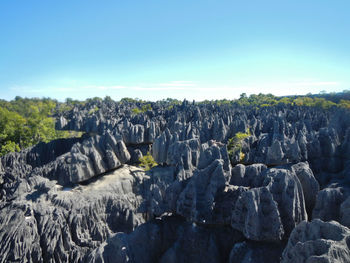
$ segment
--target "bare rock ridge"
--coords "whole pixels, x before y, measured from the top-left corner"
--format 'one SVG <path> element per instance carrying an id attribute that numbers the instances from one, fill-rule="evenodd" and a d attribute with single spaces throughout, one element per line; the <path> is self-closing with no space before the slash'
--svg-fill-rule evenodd
<path id="1" fill-rule="evenodd" d="M 139 102 L 116 102 L 109 100 L 78 105 L 57 117 L 56 128 L 86 132 L 81 138 L 63 139 L 38 144 L 21 152 L 8 154 L 0 159 L 0 262 L 238 262 L 350 262 L 350 129 L 350 111 L 338 108 L 325 109 L 287 105 L 258 108 L 233 105 L 198 104 L 185 101 L 180 105 L 163 102 L 149 103 L 151 108 L 139 114 L 132 109 L 143 107 Z M 138 160 L 149 152 L 159 165 L 148 171 L 136 167 Z M 239 151 L 227 149 L 228 141 L 238 132 L 249 131 L 249 135 L 240 142 Z"/>

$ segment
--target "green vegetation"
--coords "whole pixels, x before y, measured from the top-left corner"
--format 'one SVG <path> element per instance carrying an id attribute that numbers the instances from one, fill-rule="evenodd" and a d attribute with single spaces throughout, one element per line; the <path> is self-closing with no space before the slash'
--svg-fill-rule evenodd
<path id="1" fill-rule="evenodd" d="M 152 108 L 151 104 L 146 104 L 144 105 L 140 108 L 137 107 L 132 109 L 132 113 L 136 115 L 137 114 L 145 113 L 146 111 L 151 110 L 152 110 Z"/>
<path id="2" fill-rule="evenodd" d="M 147 171 L 154 167 L 158 165 L 155 161 L 153 157 L 150 153 L 149 151 L 147 154 L 147 155 L 144 156 L 139 159 L 139 163 L 140 161 L 139 167 L 143 168 L 146 172 Z"/>
<path id="3" fill-rule="evenodd" d="M 249 128 L 245 133 L 241 132 L 237 132 L 234 137 L 233 137 L 228 140 L 227 149 L 228 147 L 228 152 L 230 159 L 238 152 L 239 152 L 239 158 L 241 163 L 246 155 L 242 152 L 242 141 L 246 138 L 252 135 L 251 134 L 249 130 Z"/>
<path id="4" fill-rule="evenodd" d="M 100 109 L 96 106 L 87 113 L 90 115 L 91 115 L 99 110 Z"/>
<path id="5" fill-rule="evenodd" d="M 127 103 L 125 104 L 130 103 L 144 103 L 147 101 L 144 101 L 138 98 L 130 98 L 127 97 L 123 98 L 119 101 L 122 103 Z"/>
<path id="6" fill-rule="evenodd" d="M 323 98 L 318 98 L 304 97 L 301 97 L 294 99 L 293 102 L 295 105 L 301 106 L 318 107 L 325 109 L 328 109 L 334 106 L 337 106 L 337 104 L 331 101 L 327 100 Z"/>
<path id="7" fill-rule="evenodd" d="M 80 132 L 59 131 L 55 130 L 55 126 L 54 119 L 50 116 L 57 110 L 58 112 L 58 102 L 47 98 L 40 99 L 36 98 L 31 99 L 16 97 L 15 100 L 8 102 L 9 101 L 0 100 L 0 156 L 4 155 L 10 152 L 19 151 L 25 148 L 36 144 L 41 141 L 46 142 L 59 138 L 65 138 L 82 135 Z M 65 107 L 68 105 L 62 105 Z"/>
<path id="8" fill-rule="evenodd" d="M 181 105 L 183 103 L 180 100 L 168 98 L 165 100 L 163 100 L 158 103 L 160 103 L 164 105 L 165 105 L 166 109 L 166 110 L 171 111 L 174 107 L 175 106 Z"/>
<path id="9" fill-rule="evenodd" d="M 207 100 L 199 103 L 200 104 L 213 104 L 219 106 L 227 105 L 232 106 L 236 105 L 243 106 L 254 106 L 258 108 L 270 107 L 272 106 L 284 104 L 285 105 L 291 105 L 311 107 L 318 107 L 324 109 L 328 109 L 332 107 L 350 108 L 350 91 L 344 91 L 340 93 L 334 93 L 326 94 L 322 93 L 314 95 L 308 94 L 305 96 L 290 96 L 278 97 L 271 94 L 253 94 L 248 97 L 246 93 L 242 93 L 239 99 L 235 100 L 229 100 L 225 99 L 212 101 Z"/>
<path id="10" fill-rule="evenodd" d="M 340 100 L 339 105 L 341 107 L 345 108 L 350 109 L 350 100 L 342 100 L 344 99 Z"/>

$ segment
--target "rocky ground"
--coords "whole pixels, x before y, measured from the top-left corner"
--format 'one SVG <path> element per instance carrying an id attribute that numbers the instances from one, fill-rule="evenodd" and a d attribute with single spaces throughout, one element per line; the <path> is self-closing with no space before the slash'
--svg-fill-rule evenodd
<path id="1" fill-rule="evenodd" d="M 180 105 L 171 105 L 165 102 L 151 103 L 152 109 L 135 115 L 132 109 L 142 106 L 137 102 L 97 101 L 78 106 L 57 116 L 57 129 L 85 131 L 83 138 L 56 140 L 46 144 L 42 143 L 18 153 L 11 153 L 1 158 L 0 167 L 0 262 L 238 262 L 350 262 L 350 153 L 350 112 L 339 108 L 324 109 L 286 105 L 258 108 L 184 102 Z M 227 143 L 236 133 L 249 131 L 250 135 L 241 142 L 240 150 L 228 155 Z M 136 166 L 139 158 L 150 151 L 158 165 L 147 172 Z"/>

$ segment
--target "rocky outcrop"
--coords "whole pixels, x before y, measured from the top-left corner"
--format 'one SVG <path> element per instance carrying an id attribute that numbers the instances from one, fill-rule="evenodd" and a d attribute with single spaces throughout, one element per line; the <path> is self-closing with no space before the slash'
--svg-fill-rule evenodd
<path id="1" fill-rule="evenodd" d="M 300 182 L 303 189 L 304 196 L 306 209 L 308 212 L 311 217 L 312 208 L 313 209 L 314 208 L 316 200 L 317 195 L 320 189 L 319 184 L 315 178 L 312 171 L 309 166 L 307 162 L 303 162 L 296 164 L 291 167 L 294 172 L 298 178 Z"/>
<path id="2" fill-rule="evenodd" d="M 43 177 L 34 176 L 22 181 L 16 191 L 21 191 L 17 198 L 0 211 L 0 246 L 1 262 L 60 262 L 64 261 L 75 262 L 80 262 L 87 253 L 100 245 L 115 232 L 130 232 L 137 226 L 145 222 L 145 217 L 137 211 L 142 202 L 144 173 L 142 170 L 126 166 L 112 173 L 106 175 L 98 180 L 87 185 L 81 185 L 73 188 L 63 187 Z"/>
<path id="3" fill-rule="evenodd" d="M 283 253 L 283 256 L 281 262 L 285 263 L 290 262 L 296 263 L 307 262 L 348 262 L 350 257 L 349 243 L 350 237 L 350 230 L 336 222 L 323 222 L 320 220 L 316 219 L 311 222 L 302 222 L 292 232 L 287 245 Z"/>
<path id="4" fill-rule="evenodd" d="M 231 179 L 230 184 L 249 187 L 257 187 L 262 185 L 264 178 L 261 173 L 266 170 L 267 166 L 263 164 L 254 164 L 247 166 L 246 166 L 242 164 L 237 164 L 232 170 L 232 175 Z"/>
<path id="5" fill-rule="evenodd" d="M 155 220 L 153 220 L 139 227 L 130 234 L 119 233 L 110 238 L 100 247 L 92 251 L 87 257 L 86 262 L 132 262 L 136 263 L 167 262 L 227 262 L 230 250 L 233 244 L 238 241 L 242 241 L 242 236 L 237 232 L 228 228 L 208 228 L 187 222 L 178 217 L 166 217 Z"/>
<path id="6" fill-rule="evenodd" d="M 341 204 L 340 209 L 340 218 L 339 222 L 343 225 L 349 228 L 350 228 L 350 197 L 349 197 Z"/>
<path id="7" fill-rule="evenodd" d="M 272 241 L 281 240 L 285 234 L 288 236 L 295 226 L 300 222 L 307 219 L 307 214 L 305 208 L 303 189 L 297 176 L 293 171 L 281 168 L 275 168 L 267 169 L 261 165 L 254 165 L 246 168 L 240 165 L 234 174 L 243 184 L 250 182 L 249 186 L 253 188 L 246 191 L 237 199 L 233 212 L 231 226 L 243 232 L 248 239 L 259 241 Z M 264 170 L 253 177 L 249 177 L 261 169 Z"/>
<path id="8" fill-rule="evenodd" d="M 180 170 L 190 171 L 194 170 L 198 163 L 200 152 L 200 143 L 198 139 L 192 139 L 184 141 L 177 141 L 170 145 L 168 149 L 166 163 L 167 165 L 176 167 Z"/>
<path id="9" fill-rule="evenodd" d="M 279 262 L 284 250 L 282 262 L 343 262 L 349 255 L 348 228 L 334 222 L 321 222 L 335 220 L 349 227 L 350 115 L 348 111 L 334 108 L 328 110 L 290 105 L 280 105 L 259 108 L 247 106 L 218 105 L 213 103 L 192 103 L 150 102 L 146 109 L 143 102 L 126 99 L 120 102 L 93 99 L 83 105 L 75 104 L 72 109 L 57 116 L 56 128 L 86 132 L 81 138 L 63 139 L 42 143 L 18 153 L 11 153 L 0 159 L 0 262 Z M 146 172 L 135 167 L 146 153 L 151 153 L 158 166 Z M 248 132 L 249 136 L 240 142 L 235 153 L 230 149 L 228 155 L 227 142 L 238 132 Z M 314 220 L 307 224 L 312 215 Z"/>
<path id="10" fill-rule="evenodd" d="M 192 221 L 199 222 L 208 223 L 212 222 L 212 210 L 214 206 L 214 202 L 216 193 L 224 188 L 227 177 L 225 177 L 225 172 L 223 168 L 223 160 L 216 160 L 207 167 L 201 170 L 196 170 L 192 178 L 190 179 L 185 188 L 181 193 L 177 202 L 177 207 L 176 211 L 178 214 L 190 219 Z"/>
<path id="11" fill-rule="evenodd" d="M 57 178 L 58 182 L 63 185 L 71 183 L 76 183 L 83 182 L 120 166 L 130 160 L 130 155 L 123 141 L 121 140 L 117 140 L 112 134 L 108 134 L 103 137 L 99 136 L 91 137 L 81 143 L 74 144 L 69 152 L 58 157 L 54 162 L 54 169 L 49 172 Z"/>
<path id="12" fill-rule="evenodd" d="M 235 244 L 230 252 L 229 263 L 241 263 L 256 262 L 263 263 L 280 262 L 280 259 L 283 248 L 283 245 L 274 243 L 270 243 L 262 244 L 245 241 L 243 242 L 240 242 Z"/>
<path id="13" fill-rule="evenodd" d="M 317 197 L 316 203 L 313 211 L 312 218 L 318 218 L 324 221 L 328 221 L 333 220 L 340 221 L 340 208 L 343 201 L 349 196 L 350 192 L 342 187 L 337 187 L 335 188 L 326 188 L 318 192 Z"/>
<path id="14" fill-rule="evenodd" d="M 124 141 L 126 145 L 127 145 L 150 144 L 154 142 L 155 138 L 159 135 L 160 131 L 159 127 L 153 122 L 148 121 L 144 125 L 138 124 L 133 125 L 133 124 L 127 121 L 125 121 L 123 126 L 120 129 L 123 136 L 123 141 Z"/>
<path id="15" fill-rule="evenodd" d="M 154 158 L 155 161 L 160 164 L 165 164 L 167 160 L 167 156 L 168 150 L 171 144 L 178 140 L 177 135 L 178 134 L 172 135 L 169 130 L 170 129 L 166 129 L 154 142 L 152 148 L 152 154 Z"/>
<path id="16" fill-rule="evenodd" d="M 232 220 L 232 227 L 243 232 L 243 233 L 247 239 L 258 241 L 272 241 L 281 240 L 284 234 L 284 229 L 281 220 L 277 204 L 273 199 L 271 192 L 265 187 L 257 188 L 244 192 L 237 200 L 233 211 Z"/>

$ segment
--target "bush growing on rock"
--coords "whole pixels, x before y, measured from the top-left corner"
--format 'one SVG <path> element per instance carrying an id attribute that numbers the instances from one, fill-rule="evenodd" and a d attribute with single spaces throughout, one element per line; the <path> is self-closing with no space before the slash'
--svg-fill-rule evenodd
<path id="1" fill-rule="evenodd" d="M 140 161 L 139 167 L 141 167 L 146 171 L 150 170 L 152 168 L 158 165 L 155 161 L 153 157 L 150 153 L 149 151 L 147 154 L 148 155 L 142 156 L 144 157 L 139 158 L 139 163 Z"/>
<path id="2" fill-rule="evenodd" d="M 136 114 L 140 114 L 145 112 L 149 110 L 152 110 L 151 104 L 146 104 L 144 105 L 140 108 L 137 107 L 132 109 L 132 113 L 136 115 Z"/>
<path id="3" fill-rule="evenodd" d="M 89 109 L 89 113 L 87 114 L 91 115 L 98 111 L 100 109 L 96 106 L 90 110 Z"/>
<path id="4" fill-rule="evenodd" d="M 239 152 L 239 159 L 241 163 L 246 155 L 242 152 L 242 141 L 246 138 L 252 135 L 251 134 L 249 130 L 249 128 L 245 133 L 241 132 L 237 132 L 234 137 L 233 137 L 228 140 L 228 144 L 227 146 L 230 159 L 232 159 L 234 155 L 238 152 Z"/>

